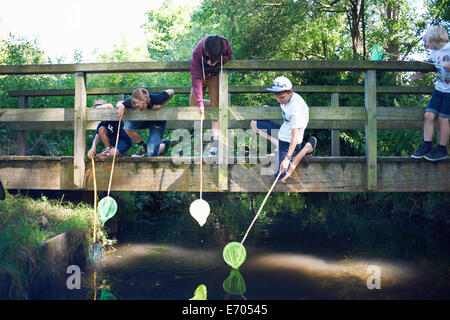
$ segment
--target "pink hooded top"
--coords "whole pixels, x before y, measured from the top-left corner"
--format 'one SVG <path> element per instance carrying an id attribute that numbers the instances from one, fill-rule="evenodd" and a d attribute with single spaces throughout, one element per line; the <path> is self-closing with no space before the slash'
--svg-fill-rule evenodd
<path id="1" fill-rule="evenodd" d="M 192 54 L 190 71 L 191 73 L 191 83 L 193 90 L 194 96 L 198 107 L 203 107 L 203 95 L 202 80 L 210 77 L 219 73 L 216 71 L 205 73 L 205 69 L 207 65 L 204 58 L 203 49 L 203 45 L 207 37 L 206 36 L 198 43 L 194 50 Z M 226 38 L 221 37 L 223 42 L 223 47 L 221 63 L 221 67 L 226 62 L 232 59 L 232 50 Z"/>

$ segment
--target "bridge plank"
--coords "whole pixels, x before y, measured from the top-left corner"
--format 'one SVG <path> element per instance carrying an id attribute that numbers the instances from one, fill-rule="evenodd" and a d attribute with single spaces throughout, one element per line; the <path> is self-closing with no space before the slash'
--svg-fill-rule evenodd
<path id="1" fill-rule="evenodd" d="M 193 158 L 180 158 L 157 157 L 153 158 L 117 158 L 111 190 L 119 191 L 176 191 L 199 192 L 199 165 L 194 163 Z M 274 192 L 360 192 L 367 191 L 366 176 L 366 157 L 316 157 L 300 164 L 286 185 L 280 183 L 275 187 Z M 450 192 L 450 159 L 436 163 L 417 160 L 407 157 L 378 157 L 377 191 L 388 192 Z M 25 189 L 72 190 L 76 188 L 73 182 L 73 157 L 37 157 L 1 156 L 0 161 L 0 176 L 7 189 Z M 244 163 L 236 158 L 229 158 L 228 192 L 267 192 L 274 179 L 270 168 L 273 158 L 267 157 L 255 164 Z M 209 165 L 205 162 L 203 166 L 203 192 L 218 192 L 218 165 Z M 96 177 L 99 190 L 107 190 L 112 159 L 98 159 L 96 163 Z M 93 190 L 93 181 L 90 161 L 86 161 L 85 190 Z"/>

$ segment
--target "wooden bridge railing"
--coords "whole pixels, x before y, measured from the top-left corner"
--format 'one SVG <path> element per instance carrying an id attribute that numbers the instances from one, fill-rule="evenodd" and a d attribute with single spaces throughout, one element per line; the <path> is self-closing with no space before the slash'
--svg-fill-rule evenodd
<path id="1" fill-rule="evenodd" d="M 310 121 L 308 128 L 336 129 L 355 128 L 364 128 L 366 133 L 366 190 L 377 190 L 377 129 L 421 129 L 423 125 L 423 109 L 407 107 L 376 107 L 376 94 L 430 94 L 433 88 L 415 87 L 376 87 L 376 72 L 397 71 L 433 71 L 433 67 L 423 63 L 412 62 L 336 61 L 231 61 L 225 64 L 223 73 L 219 75 L 219 108 L 206 108 L 205 119 L 219 119 L 219 149 L 218 190 L 227 190 L 228 146 L 228 128 L 249 128 L 249 121 L 256 119 L 281 119 L 279 107 L 229 106 L 229 93 L 256 93 L 265 92 L 265 86 L 228 86 L 228 72 L 277 71 L 349 71 L 365 73 L 365 86 L 295 86 L 294 91 L 301 93 L 331 93 L 331 106 L 310 106 Z M 19 97 L 19 109 L 0 109 L 0 121 L 12 122 L 12 129 L 40 130 L 59 129 L 74 130 L 74 183 L 79 189 L 84 187 L 86 129 L 93 129 L 99 120 L 117 120 L 116 110 L 96 110 L 87 108 L 87 95 L 131 94 L 132 88 L 86 88 L 86 78 L 89 73 L 189 72 L 190 65 L 188 61 L 176 62 L 111 63 L 48 65 L 0 66 L 0 75 L 49 74 L 75 74 L 75 89 L 13 90 L 8 93 L 11 97 Z M 196 107 L 171 107 L 153 111 L 140 113 L 131 110 L 125 114 L 124 120 L 168 120 L 168 128 L 180 128 L 180 120 L 191 122 L 188 126 L 192 127 L 192 121 L 200 120 Z M 74 109 L 61 108 L 26 109 L 28 96 L 75 96 Z M 339 93 L 364 93 L 365 107 L 339 107 Z M 190 93 L 190 87 L 181 87 L 176 89 L 176 93 Z M 332 140 L 336 147 L 337 135 L 335 130 Z M 165 88 L 151 88 L 152 91 L 160 91 Z M 337 148 L 333 148 L 333 154 L 338 154 Z"/>

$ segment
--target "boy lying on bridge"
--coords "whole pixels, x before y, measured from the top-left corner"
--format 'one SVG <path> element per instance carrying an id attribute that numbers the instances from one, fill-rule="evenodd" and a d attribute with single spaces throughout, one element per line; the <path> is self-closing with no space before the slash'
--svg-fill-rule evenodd
<path id="1" fill-rule="evenodd" d="M 166 154 L 170 146 L 171 142 L 170 140 L 165 140 L 161 142 L 166 126 L 166 121 L 139 121 L 134 120 L 130 121 L 124 121 L 124 129 L 125 131 L 135 143 L 142 147 L 142 149 L 136 156 L 144 156 L 146 155 L 150 157 Z M 119 101 L 116 105 L 118 112 L 119 118 L 122 118 L 125 112 L 126 108 L 133 108 L 139 111 L 148 110 L 157 110 L 164 106 L 172 97 L 174 94 L 174 90 L 168 89 L 158 94 L 150 93 L 144 88 L 138 88 L 133 91 L 132 97 L 124 101 Z M 149 128 L 149 135 L 147 143 L 144 143 L 140 135 L 137 131 L 139 129 L 145 129 Z"/>
<path id="2" fill-rule="evenodd" d="M 121 122 L 120 127 L 119 138 L 117 148 L 115 145 L 117 138 L 118 124 L 120 123 L 117 121 L 103 121 L 98 124 L 96 131 L 96 136 L 95 136 L 91 147 L 87 154 L 88 158 L 90 159 L 95 156 L 97 146 L 101 140 L 105 147 L 105 149 L 99 154 L 97 154 L 98 157 L 109 157 L 114 155 L 114 152 L 118 156 L 122 156 L 132 147 L 132 142 L 130 138 L 126 133 L 123 128 L 123 122 Z M 113 108 L 113 105 L 108 103 L 104 100 L 94 100 L 94 108 Z"/>
<path id="3" fill-rule="evenodd" d="M 270 120 L 252 120 L 251 127 L 257 134 L 273 143 L 278 145 L 276 168 L 276 172 L 273 177 L 277 177 L 280 171 L 283 172 L 280 176 L 281 182 L 285 183 L 289 176 L 294 172 L 296 167 L 305 156 L 311 156 L 315 153 L 317 141 L 316 137 L 309 137 L 307 143 L 302 147 L 303 136 L 309 120 L 309 110 L 307 105 L 300 95 L 299 95 L 292 90 L 292 85 L 289 79 L 283 76 L 279 76 L 273 82 L 273 86 L 266 89 L 274 93 L 274 97 L 280 104 L 284 121 L 282 125 Z M 277 138 L 274 132 L 272 135 L 272 130 L 279 130 Z"/>

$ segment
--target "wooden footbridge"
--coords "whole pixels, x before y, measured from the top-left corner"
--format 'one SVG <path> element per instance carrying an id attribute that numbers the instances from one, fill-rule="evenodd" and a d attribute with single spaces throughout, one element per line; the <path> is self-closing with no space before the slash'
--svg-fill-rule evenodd
<path id="1" fill-rule="evenodd" d="M 325 157 L 316 157 L 300 164 L 286 185 L 279 183 L 273 191 L 286 192 L 432 191 L 448 192 L 450 188 L 450 159 L 436 163 L 404 157 L 377 157 L 377 129 L 404 129 L 423 130 L 423 107 L 407 107 L 377 106 L 376 101 L 377 94 L 430 94 L 434 88 L 424 87 L 381 87 L 376 85 L 376 72 L 433 71 L 433 66 L 415 62 L 333 61 L 252 61 L 228 61 L 219 77 L 219 108 L 206 108 L 205 126 L 213 119 L 219 120 L 219 154 L 216 163 L 205 160 L 203 166 L 203 192 L 267 192 L 273 180 L 270 167 L 273 162 L 273 155 L 263 155 L 250 152 L 250 156 L 233 156 L 233 129 L 241 129 L 240 133 L 251 135 L 250 120 L 259 119 L 281 120 L 281 113 L 278 107 L 247 106 L 230 106 L 230 94 L 266 92 L 266 86 L 229 86 L 228 77 L 229 72 L 274 71 L 281 73 L 291 71 L 365 72 L 365 85 L 353 86 L 295 86 L 294 90 L 299 93 L 326 93 L 331 95 L 331 106 L 310 106 L 310 120 L 308 128 L 317 129 L 329 129 L 332 136 L 332 155 Z M 18 108 L 0 108 L 0 122 L 8 122 L 11 129 L 17 131 L 17 156 L 0 156 L 0 179 L 8 189 L 93 190 L 93 176 L 90 163 L 86 158 L 86 130 L 94 130 L 100 120 L 117 120 L 117 110 L 95 110 L 87 107 L 87 95 L 116 95 L 121 99 L 132 92 L 134 88 L 86 88 L 86 79 L 89 74 L 98 73 L 179 72 L 189 72 L 191 64 L 187 61 L 177 62 L 106 63 L 42 65 L 0 66 L 0 76 L 50 74 L 75 74 L 74 89 L 28 90 L 11 90 L 8 95 L 18 98 Z M 122 191 L 199 191 L 199 157 L 171 157 L 135 158 L 127 157 L 117 159 L 111 189 Z M 74 157 L 55 157 L 25 156 L 25 130 L 74 130 Z M 173 107 L 170 103 L 160 110 L 143 112 L 127 111 L 123 120 L 167 120 L 167 129 L 198 129 L 199 117 L 196 107 Z M 365 157 L 339 157 L 339 129 L 364 129 L 366 134 Z M 28 98 L 41 96 L 75 96 L 73 108 L 28 108 Z M 99 190 L 107 190 L 112 162 L 109 158 L 96 160 L 96 176 Z M 339 93 L 357 93 L 364 94 L 365 105 L 358 107 L 339 107 Z M 190 87 L 174 87 L 176 94 L 189 94 Z M 148 88 L 153 92 L 159 92 L 166 88 Z"/>

